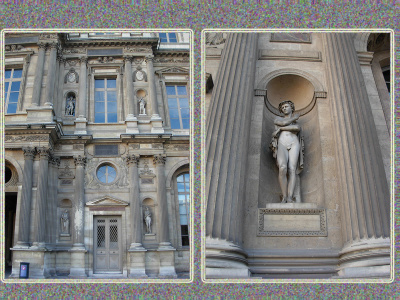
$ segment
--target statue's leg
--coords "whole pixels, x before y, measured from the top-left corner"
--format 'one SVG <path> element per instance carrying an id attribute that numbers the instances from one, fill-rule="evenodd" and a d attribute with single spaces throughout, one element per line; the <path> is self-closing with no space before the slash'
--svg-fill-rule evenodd
<path id="1" fill-rule="evenodd" d="M 288 153 L 289 158 L 288 167 L 288 182 L 289 180 L 288 187 L 288 197 L 289 201 L 293 202 L 293 197 L 296 181 L 296 170 L 299 157 L 300 145 L 299 143 L 294 143 Z"/>
<path id="2" fill-rule="evenodd" d="M 288 152 L 285 147 L 281 146 L 278 146 L 277 157 L 277 161 L 279 169 L 279 178 L 278 176 L 280 186 L 283 196 L 282 203 L 283 201 L 283 203 L 287 201 L 288 194 L 287 183 L 287 168 L 289 156 L 288 157 Z"/>

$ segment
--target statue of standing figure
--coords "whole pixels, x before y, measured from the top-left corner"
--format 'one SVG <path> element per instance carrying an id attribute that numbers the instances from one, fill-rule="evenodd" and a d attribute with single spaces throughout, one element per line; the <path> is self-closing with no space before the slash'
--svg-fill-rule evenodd
<path id="1" fill-rule="evenodd" d="M 144 213 L 144 219 L 146 226 L 146 232 L 147 234 L 151 234 L 152 233 L 151 228 L 152 221 L 151 214 L 151 213 L 148 207 L 146 205 Z"/>
<path id="2" fill-rule="evenodd" d="M 74 97 L 70 96 L 71 97 L 68 97 L 66 106 L 65 111 L 65 115 L 74 116 L 75 114 L 75 108 Z"/>
<path id="3" fill-rule="evenodd" d="M 141 115 L 145 115 L 146 113 L 146 100 L 142 97 L 140 97 L 138 101 L 139 103 L 139 114 Z"/>
<path id="4" fill-rule="evenodd" d="M 62 213 L 61 218 L 61 233 L 68 234 L 69 232 L 69 224 L 70 220 L 69 219 L 69 215 L 68 210 L 66 210 Z"/>
<path id="5" fill-rule="evenodd" d="M 275 130 L 272 135 L 270 146 L 279 169 L 279 182 L 282 193 L 282 203 L 291 203 L 296 201 L 293 196 L 296 183 L 296 175 L 302 171 L 303 167 L 303 154 L 304 144 L 301 134 L 300 136 L 301 128 L 297 123 L 298 118 L 299 120 L 299 114 L 294 114 L 295 109 L 293 101 L 287 100 L 279 103 L 279 111 L 285 116 L 281 117 L 276 117 L 274 121 L 275 126 Z"/>

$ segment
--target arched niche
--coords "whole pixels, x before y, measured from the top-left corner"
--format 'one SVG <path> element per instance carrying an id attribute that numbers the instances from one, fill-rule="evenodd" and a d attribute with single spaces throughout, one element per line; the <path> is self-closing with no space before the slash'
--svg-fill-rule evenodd
<path id="1" fill-rule="evenodd" d="M 142 220 L 142 231 L 145 237 L 144 239 L 146 240 L 150 240 L 154 239 L 154 237 L 157 231 L 156 213 L 155 208 L 155 203 L 153 199 L 148 197 L 147 197 L 142 200 L 141 212 Z M 147 207 L 150 212 L 151 226 L 150 224 L 151 229 L 150 233 L 147 229 L 146 218 L 146 213 Z"/>
<path id="2" fill-rule="evenodd" d="M 300 186 L 301 202 L 306 203 L 314 203 L 321 206 L 324 205 L 324 189 L 322 162 L 322 153 L 320 135 L 320 125 L 316 98 L 316 93 L 324 93 L 322 86 L 316 79 L 309 75 L 303 76 L 304 72 L 298 70 L 295 72 L 288 72 L 288 70 L 280 70 L 266 76 L 263 89 L 267 90 L 267 95 L 263 112 L 262 133 L 260 157 L 259 196 L 258 203 L 259 207 L 264 207 L 268 203 L 279 203 L 280 199 L 281 191 L 278 180 L 278 168 L 269 146 L 272 138 L 272 134 L 275 129 L 274 120 L 279 113 L 278 108 L 279 103 L 284 100 L 291 100 L 295 105 L 296 113 L 302 112 L 298 122 L 302 129 L 301 133 L 303 137 L 305 146 L 304 157 L 304 167 L 303 171 L 300 175 Z"/>
<path id="3" fill-rule="evenodd" d="M 75 116 L 76 110 L 77 96 L 75 91 L 69 91 L 65 93 L 64 110 L 64 115 L 68 117 L 72 117 Z"/>

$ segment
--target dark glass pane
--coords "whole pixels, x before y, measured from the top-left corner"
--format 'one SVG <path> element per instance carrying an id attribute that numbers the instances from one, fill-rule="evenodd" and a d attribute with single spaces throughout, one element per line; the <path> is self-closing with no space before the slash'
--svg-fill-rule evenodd
<path id="1" fill-rule="evenodd" d="M 95 123 L 105 123 L 105 114 L 103 113 L 96 113 L 95 116 Z"/>
<path id="2" fill-rule="evenodd" d="M 6 167 L 5 168 L 5 183 L 6 183 L 10 180 L 12 176 L 12 172 L 10 168 Z"/>
<path id="3" fill-rule="evenodd" d="M 107 116 L 107 122 L 110 123 L 116 123 L 117 121 L 117 113 L 108 113 Z"/>
<path id="4" fill-rule="evenodd" d="M 11 91 L 19 91 L 20 87 L 20 83 L 22 82 L 18 81 L 16 82 L 12 82 L 11 89 Z"/>
<path id="5" fill-rule="evenodd" d="M 178 107 L 177 100 L 176 98 L 168 98 L 168 106 L 170 110 Z"/>
<path id="6" fill-rule="evenodd" d="M 117 112 L 117 103 L 115 102 L 107 102 L 107 111 L 108 113 L 112 113 Z"/>
<path id="7" fill-rule="evenodd" d="M 188 235 L 188 225 L 181 225 L 181 234 L 184 235 Z"/>
<path id="8" fill-rule="evenodd" d="M 179 119 L 171 119 L 171 129 L 180 129 L 180 124 Z"/>
<path id="9" fill-rule="evenodd" d="M 187 236 L 182 236 L 182 246 L 189 246 L 189 237 Z"/>
<path id="10" fill-rule="evenodd" d="M 166 86 L 166 90 L 168 95 L 176 95 L 175 86 Z"/>
<path id="11" fill-rule="evenodd" d="M 7 112 L 8 114 L 12 113 L 16 113 L 17 107 L 17 103 L 9 103 L 8 105 Z"/>
<path id="12" fill-rule="evenodd" d="M 5 76 L 6 80 L 7 78 L 11 78 L 11 76 L 12 70 L 5 70 Z"/>
<path id="13" fill-rule="evenodd" d="M 104 113 L 105 111 L 105 102 L 95 102 L 95 112 L 98 113 Z"/>
<path id="14" fill-rule="evenodd" d="M 182 125 L 183 129 L 189 129 L 190 127 L 190 120 L 188 119 L 182 119 Z"/>
<path id="15" fill-rule="evenodd" d="M 177 86 L 178 94 L 179 95 L 187 95 L 186 88 L 186 86 Z"/>
<path id="16" fill-rule="evenodd" d="M 96 91 L 95 94 L 95 101 L 98 102 L 103 102 L 105 101 L 104 98 L 105 100 L 104 96 L 104 92 L 100 91 Z"/>
<path id="17" fill-rule="evenodd" d="M 14 69 L 13 78 L 21 78 L 22 76 L 22 69 Z"/>
<path id="18" fill-rule="evenodd" d="M 107 101 L 110 102 L 116 102 L 117 100 L 117 93 L 114 91 L 107 91 Z"/>
<path id="19" fill-rule="evenodd" d="M 104 80 L 102 79 L 96 79 L 95 82 L 95 88 L 104 88 Z"/>
<path id="20" fill-rule="evenodd" d="M 107 79 L 107 88 L 116 88 L 116 79 Z"/>
<path id="21" fill-rule="evenodd" d="M 10 94 L 9 99 L 9 103 L 16 103 L 18 102 L 19 92 L 13 92 L 11 93 Z"/>
<path id="22" fill-rule="evenodd" d="M 175 42 L 176 43 L 177 42 L 177 38 L 175 33 L 171 33 L 167 34 L 169 35 L 169 42 L 172 42 L 170 43 Z"/>
<path id="23" fill-rule="evenodd" d="M 159 33 L 160 41 L 163 42 L 167 42 L 167 37 L 166 33 Z"/>

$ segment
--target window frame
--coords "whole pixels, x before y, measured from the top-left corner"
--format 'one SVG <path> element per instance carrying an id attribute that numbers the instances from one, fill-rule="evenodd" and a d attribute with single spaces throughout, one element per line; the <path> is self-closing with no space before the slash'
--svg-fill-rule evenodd
<path id="1" fill-rule="evenodd" d="M 191 198 L 190 187 L 191 189 L 190 182 L 190 174 L 189 170 L 183 170 L 179 172 L 178 172 L 174 178 L 174 188 L 176 192 L 176 198 L 178 210 L 178 215 L 179 215 L 178 219 L 179 227 L 178 225 L 179 231 L 179 244 L 181 248 L 190 248 L 190 229 L 191 223 L 190 216 L 191 204 L 190 202 Z M 180 210 L 179 195 L 185 195 L 185 206 L 186 212 L 187 224 L 183 224 L 187 226 L 187 235 L 183 235 L 182 231 L 181 216 Z M 178 178 L 183 175 L 184 192 L 179 192 L 178 183 Z M 188 245 L 183 245 L 183 236 L 187 236 L 189 243 Z M 186 183 L 190 184 L 189 185 L 189 189 L 190 190 L 186 191 Z M 188 176 L 188 182 L 185 181 L 185 177 L 186 173 Z"/>
<path id="2" fill-rule="evenodd" d="M 165 86 L 166 100 L 166 106 L 168 111 L 169 127 L 173 130 L 190 130 L 190 98 L 188 84 L 183 84 L 175 83 L 171 84 L 166 82 Z M 179 118 L 180 128 L 172 128 L 171 115 L 170 116 L 169 97 L 170 99 L 167 89 L 168 86 L 174 86 L 175 88 L 176 93 L 174 96 L 176 97 L 171 97 L 171 98 L 175 98 L 177 99 L 178 111 Z M 189 124 L 188 128 L 184 128 L 183 125 L 183 120 L 181 112 L 180 103 L 179 98 L 185 99 L 185 97 L 188 101 L 188 105 L 187 109 L 189 110 Z M 177 87 L 179 86 L 185 86 L 186 88 L 186 95 L 182 96 L 178 95 L 178 92 Z"/>
<path id="3" fill-rule="evenodd" d="M 179 43 L 178 34 L 177 32 L 161 32 L 158 34 L 159 40 L 160 38 L 160 43 Z M 175 41 L 171 41 L 171 39 L 170 34 L 174 34 L 175 36 L 175 38 L 172 38 L 172 40 L 176 40 Z M 160 36 L 162 35 L 160 34 L 165 34 L 166 36 L 165 38 Z M 162 41 L 162 39 L 166 39 L 166 41 Z"/>
<path id="4" fill-rule="evenodd" d="M 94 95 L 93 112 L 94 116 L 93 121 L 94 124 L 118 124 L 119 120 L 118 115 L 118 79 L 116 76 L 115 78 L 109 77 L 104 77 L 100 78 L 94 78 L 93 87 L 94 85 Z M 116 117 L 116 121 L 114 122 L 109 122 L 108 119 L 108 103 L 111 102 L 115 102 L 116 104 L 116 112 L 115 110 Z M 96 114 L 100 114 L 102 112 L 96 112 L 96 102 L 104 102 L 104 122 L 96 122 Z M 115 101 L 107 101 L 107 93 L 108 91 L 113 92 L 115 92 Z M 96 94 L 99 90 L 100 89 L 101 90 L 99 91 L 104 93 L 104 101 L 96 101 Z M 104 88 L 100 88 L 96 88 L 96 80 L 103 80 L 104 84 Z M 109 80 L 115 80 L 115 88 L 108 88 L 107 85 L 107 81 Z"/>
<path id="5" fill-rule="evenodd" d="M 14 68 L 9 68 L 5 67 L 5 73 L 7 70 L 11 70 L 10 78 L 6 78 L 4 75 L 4 87 L 8 82 L 8 87 L 6 92 L 4 88 L 4 105 L 5 105 L 4 109 L 4 113 L 8 115 L 18 114 L 18 110 L 20 101 L 20 97 L 22 84 L 23 74 L 23 68 L 18 68 L 20 67 Z M 13 112 L 9 113 L 8 110 L 10 102 L 9 102 L 10 97 L 12 92 L 18 92 L 17 102 L 11 102 L 12 103 L 16 103 L 16 107 L 15 112 Z M 19 82 L 20 84 L 18 91 L 11 91 L 12 85 L 15 82 Z M 20 70 L 21 72 L 21 76 L 16 78 L 13 77 L 14 75 L 15 70 Z"/>

